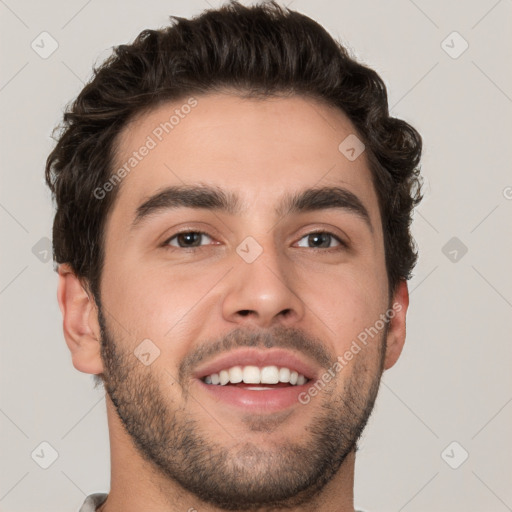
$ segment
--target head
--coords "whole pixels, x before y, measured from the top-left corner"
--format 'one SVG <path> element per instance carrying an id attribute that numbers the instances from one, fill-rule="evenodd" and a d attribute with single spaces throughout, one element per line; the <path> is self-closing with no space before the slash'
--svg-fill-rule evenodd
<path id="1" fill-rule="evenodd" d="M 66 111 L 56 147 L 47 159 L 46 178 L 57 204 L 53 234 L 54 259 L 60 266 L 59 302 L 64 315 L 64 332 L 77 369 L 95 375 L 96 383 L 103 382 L 118 416 L 140 453 L 159 473 L 205 501 L 233 510 L 305 501 L 322 490 L 353 450 L 373 408 L 382 372 L 394 365 L 404 345 L 407 283 L 418 257 L 410 231 L 412 210 L 421 201 L 419 167 L 422 140 L 414 127 L 389 115 L 385 84 L 375 71 L 359 63 L 314 20 L 272 2 L 247 8 L 235 2 L 190 20 L 174 17 L 169 28 L 143 31 L 132 44 L 118 46 Z M 252 412 L 212 400 L 198 373 L 216 358 L 243 347 L 261 351 L 283 349 L 309 362 L 310 378 L 299 401 L 286 409 Z"/>

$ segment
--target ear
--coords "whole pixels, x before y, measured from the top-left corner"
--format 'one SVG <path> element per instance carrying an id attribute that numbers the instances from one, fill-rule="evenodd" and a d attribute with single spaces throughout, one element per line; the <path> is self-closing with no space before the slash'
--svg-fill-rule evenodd
<path id="1" fill-rule="evenodd" d="M 78 370 L 85 373 L 96 374 L 102 373 L 103 369 L 100 353 L 100 331 L 97 307 L 93 297 L 84 289 L 81 282 L 68 264 L 60 264 L 58 268 L 59 279 L 57 296 L 60 309 L 63 316 L 63 330 L 65 339 L 71 354 L 74 367 Z"/>
<path id="2" fill-rule="evenodd" d="M 386 351 L 384 365 L 384 370 L 391 368 L 397 361 L 402 351 L 405 342 L 406 334 L 406 315 L 409 303 L 409 297 L 407 281 L 400 281 L 393 296 L 391 308 L 395 315 L 390 320 L 386 343 Z"/>

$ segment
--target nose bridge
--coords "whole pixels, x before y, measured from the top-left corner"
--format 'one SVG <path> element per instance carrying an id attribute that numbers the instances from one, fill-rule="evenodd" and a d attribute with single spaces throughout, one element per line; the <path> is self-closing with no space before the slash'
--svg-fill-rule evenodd
<path id="1" fill-rule="evenodd" d="M 277 245 L 273 233 L 268 233 L 256 237 L 248 236 L 236 247 L 236 254 L 233 254 L 234 268 L 229 274 L 229 282 L 223 302 L 223 313 L 226 320 L 241 323 L 254 323 L 261 327 L 269 327 L 276 323 L 296 321 L 303 317 L 304 309 L 302 302 L 295 291 L 296 281 L 292 268 L 287 264 L 285 256 Z"/>

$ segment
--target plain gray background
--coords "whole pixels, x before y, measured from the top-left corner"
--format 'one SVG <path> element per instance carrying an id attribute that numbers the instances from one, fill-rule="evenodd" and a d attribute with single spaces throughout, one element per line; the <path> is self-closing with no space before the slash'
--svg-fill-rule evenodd
<path id="1" fill-rule="evenodd" d="M 356 57 L 377 70 L 387 84 L 391 113 L 412 123 L 424 137 L 423 171 L 425 199 L 414 216 L 413 232 L 421 254 L 410 287 L 407 343 L 398 364 L 384 375 L 377 403 L 356 458 L 355 505 L 369 512 L 512 511 L 512 440 L 509 432 L 512 419 L 511 335 L 512 279 L 509 269 L 512 253 L 512 88 L 511 1 L 335 1 L 287 0 L 281 3 L 311 16 L 347 45 Z M 0 0 L 1 54 L 0 102 L 2 111 L 0 220 L 2 237 L 0 287 L 1 314 L 0 423 L 0 510 L 13 512 L 78 510 L 87 494 L 109 490 L 110 469 L 108 435 L 103 388 L 93 390 L 92 376 L 75 371 L 62 334 L 62 321 L 56 298 L 57 277 L 48 258 L 53 209 L 43 178 L 44 161 L 54 144 L 50 137 L 66 103 L 74 99 L 89 78 L 93 64 L 103 61 L 113 45 L 130 42 L 142 29 L 166 26 L 170 14 L 188 17 L 221 3 L 213 0 L 73 1 Z M 51 50 L 52 38 L 59 47 L 45 59 L 39 53 Z"/>

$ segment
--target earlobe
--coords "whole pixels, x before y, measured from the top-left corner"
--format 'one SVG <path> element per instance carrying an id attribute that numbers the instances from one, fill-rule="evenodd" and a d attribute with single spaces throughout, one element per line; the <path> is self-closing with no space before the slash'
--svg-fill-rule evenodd
<path id="1" fill-rule="evenodd" d="M 391 305 L 390 320 L 386 343 L 386 352 L 384 364 L 384 370 L 391 368 L 397 361 L 402 351 L 405 342 L 406 334 L 406 315 L 409 303 L 409 297 L 407 283 L 406 281 L 401 281 L 396 288 Z"/>
<path id="2" fill-rule="evenodd" d="M 68 264 L 61 264 L 58 268 L 59 279 L 57 295 L 59 306 L 63 316 L 63 331 L 66 342 L 71 354 L 74 367 L 78 370 L 85 373 L 96 374 L 102 373 L 103 369 L 100 353 L 100 332 L 96 305 L 94 300 L 83 287 L 81 282 Z"/>

